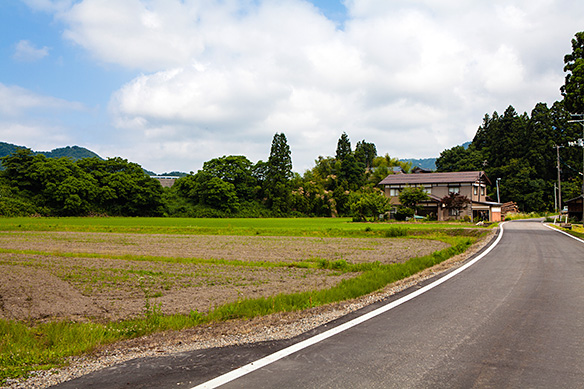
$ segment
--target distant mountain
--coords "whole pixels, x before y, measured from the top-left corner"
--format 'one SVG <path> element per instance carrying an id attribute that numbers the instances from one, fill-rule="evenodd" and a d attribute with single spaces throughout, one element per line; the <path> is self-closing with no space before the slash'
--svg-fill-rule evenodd
<path id="1" fill-rule="evenodd" d="M 33 151 L 34 154 L 42 154 L 49 158 L 56 158 L 67 157 L 76 160 L 87 158 L 93 158 L 104 159 L 91 150 L 77 146 L 65 146 L 67 147 L 57 148 L 50 151 Z M 0 158 L 10 155 L 19 149 L 27 149 L 27 147 L 12 144 L 4 142 L 0 142 Z M 182 172 L 174 171 L 172 172 L 163 174 L 160 176 L 175 176 L 182 177 L 189 174 Z M 157 174 L 144 168 L 145 173 L 151 176 L 156 176 Z M 0 171 L 2 167 L 0 163 Z"/>
<path id="2" fill-rule="evenodd" d="M 159 176 L 163 176 L 180 177 L 184 177 L 188 175 L 188 173 L 184 172 L 177 171 L 173 171 L 171 172 L 166 172 L 159 175 Z"/>
<path id="3" fill-rule="evenodd" d="M 435 163 L 437 158 L 426 158 L 424 159 L 400 159 L 400 161 L 413 163 L 412 164 L 412 168 L 415 167 L 419 167 L 423 169 L 430 170 L 436 170 L 436 165 Z"/>
<path id="4" fill-rule="evenodd" d="M 103 159 L 99 155 L 85 148 L 77 146 L 69 146 L 61 148 L 57 148 L 51 151 L 33 151 L 34 154 L 42 154 L 49 158 L 53 158 L 68 157 L 76 160 L 84 158 L 90 158 L 94 157 L 96 158 Z M 0 142 L 0 157 L 4 157 L 9 155 L 13 153 L 19 149 L 27 149 L 27 147 L 21 146 L 16 145 L 4 142 Z"/>
<path id="5" fill-rule="evenodd" d="M 71 158 L 75 160 L 86 158 L 94 158 L 103 159 L 97 154 L 92 151 L 82 147 L 76 146 L 67 146 L 63 148 L 57 148 L 53 150 L 48 152 L 42 151 L 35 152 L 35 154 L 44 154 L 48 158 L 57 158 L 66 157 Z"/>
<path id="6" fill-rule="evenodd" d="M 426 158 L 424 159 L 400 159 L 400 161 L 409 162 L 413 163 L 412 164 L 412 168 L 415 167 L 419 167 L 423 169 L 432 170 L 436 170 L 436 162 L 437 158 Z M 470 141 L 463 143 L 461 146 L 465 148 L 465 149 L 469 149 L 468 148 L 472 142 Z"/>
<path id="7" fill-rule="evenodd" d="M 56 158 L 67 157 L 76 160 L 84 158 L 90 158 L 94 157 L 99 159 L 103 159 L 97 154 L 85 148 L 77 146 L 69 146 L 61 148 L 57 148 L 51 151 L 33 151 L 34 154 L 42 154 L 49 158 Z M 4 142 L 0 142 L 0 158 L 10 155 L 19 149 L 27 149 L 27 147 L 12 144 Z M 0 162 L 0 170 L 3 169 Z"/>
<path id="8" fill-rule="evenodd" d="M 27 147 L 22 146 L 18 146 L 16 145 L 3 142 L 0 142 L 0 157 L 8 156 L 9 155 L 13 153 L 19 149 L 24 149 Z"/>

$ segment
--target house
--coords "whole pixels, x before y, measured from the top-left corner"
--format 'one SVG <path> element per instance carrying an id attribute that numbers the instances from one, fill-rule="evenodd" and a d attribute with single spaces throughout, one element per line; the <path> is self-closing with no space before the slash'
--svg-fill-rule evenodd
<path id="1" fill-rule="evenodd" d="M 583 205 L 584 195 L 581 195 L 573 199 L 566 201 L 567 206 L 568 210 L 568 217 L 571 219 L 582 220 L 583 215 Z"/>
<path id="2" fill-rule="evenodd" d="M 398 205 L 400 191 L 406 187 L 423 187 L 429 196 L 429 200 L 419 204 L 423 208 L 417 213 L 422 216 L 434 215 L 439 221 L 462 218 L 467 215 L 472 221 L 501 221 L 501 204 L 489 201 L 486 194 L 487 185 L 492 183 L 483 171 L 449 172 L 435 173 L 420 169 L 417 173 L 389 175 L 379 183 L 392 204 Z M 447 208 L 442 199 L 451 193 L 456 193 L 467 197 L 470 201 L 466 208 L 460 211 Z"/>

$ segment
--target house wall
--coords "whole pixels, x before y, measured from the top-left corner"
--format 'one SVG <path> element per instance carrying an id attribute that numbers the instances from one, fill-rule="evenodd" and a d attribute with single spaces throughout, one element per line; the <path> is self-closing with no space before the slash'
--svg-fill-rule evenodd
<path id="1" fill-rule="evenodd" d="M 463 219 L 467 215 L 470 219 L 472 216 L 472 211 L 471 204 L 468 204 L 467 207 L 461 210 L 460 211 L 458 215 L 450 215 L 450 210 L 444 207 L 444 208 L 440 207 L 438 214 L 438 221 L 456 220 Z"/>
<path id="2" fill-rule="evenodd" d="M 482 187 L 475 184 L 454 184 L 450 185 L 444 184 L 427 184 L 425 185 L 416 185 L 430 190 L 431 194 L 440 198 L 447 196 L 453 188 L 459 188 L 459 194 L 464 196 L 473 201 L 486 201 L 486 189 L 483 184 Z M 391 204 L 399 204 L 399 200 L 398 196 L 391 196 L 392 189 L 396 189 L 400 190 L 406 187 L 408 185 L 386 185 L 384 189 L 385 194 L 389 199 Z M 475 188 L 477 193 L 475 196 Z"/>
<path id="3" fill-rule="evenodd" d="M 156 176 L 151 176 L 151 178 L 155 178 L 156 179 L 161 183 L 162 187 L 172 187 L 178 177 L 157 176 Z"/>
<path id="4" fill-rule="evenodd" d="M 502 220 L 501 213 L 501 208 L 499 207 L 492 207 L 491 210 L 490 221 L 494 222 L 498 222 Z"/>
<path id="5" fill-rule="evenodd" d="M 568 214 L 570 218 L 574 218 L 578 220 L 582 220 L 582 205 L 583 207 L 582 201 L 583 201 L 582 197 L 581 197 L 569 202 L 568 203 Z"/>

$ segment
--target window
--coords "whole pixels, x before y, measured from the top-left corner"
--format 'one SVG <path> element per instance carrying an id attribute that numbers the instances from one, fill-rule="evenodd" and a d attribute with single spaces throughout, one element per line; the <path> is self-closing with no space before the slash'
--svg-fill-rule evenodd
<path id="1" fill-rule="evenodd" d="M 449 187 L 448 189 L 449 193 L 453 193 L 458 194 L 460 193 L 460 187 Z"/>
<path id="2" fill-rule="evenodd" d="M 400 190 L 396 188 L 391 188 L 389 193 L 391 197 L 395 197 L 399 196 Z"/>
<path id="3" fill-rule="evenodd" d="M 475 197 L 478 193 L 478 188 L 475 186 L 473 187 L 474 191 L 474 192 Z"/>
<path id="4" fill-rule="evenodd" d="M 481 196 L 484 196 L 485 194 L 485 187 L 483 186 L 481 186 Z"/>

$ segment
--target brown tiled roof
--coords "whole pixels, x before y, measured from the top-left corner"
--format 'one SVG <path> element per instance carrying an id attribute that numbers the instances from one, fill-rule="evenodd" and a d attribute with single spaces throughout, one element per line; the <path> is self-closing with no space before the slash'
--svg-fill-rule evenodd
<path id="1" fill-rule="evenodd" d="M 426 184 L 473 183 L 478 181 L 483 177 L 489 184 L 490 182 L 484 171 L 467 171 L 465 172 L 453 172 L 431 173 L 407 174 L 390 174 L 378 184 L 381 185 L 419 185 Z"/>

